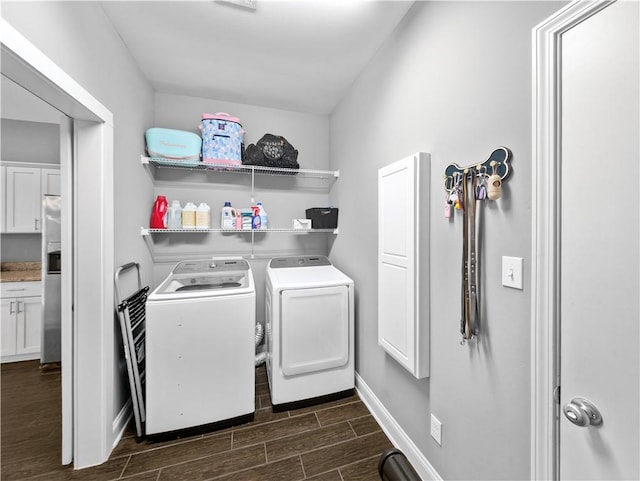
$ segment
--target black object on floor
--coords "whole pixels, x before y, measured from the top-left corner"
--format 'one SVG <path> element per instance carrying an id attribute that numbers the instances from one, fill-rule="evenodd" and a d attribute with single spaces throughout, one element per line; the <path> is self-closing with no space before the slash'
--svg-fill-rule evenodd
<path id="1" fill-rule="evenodd" d="M 378 472 L 382 481 L 422 481 L 421 479 L 405 456 L 400 450 L 393 448 L 384 451 L 381 456 L 378 465 Z"/>

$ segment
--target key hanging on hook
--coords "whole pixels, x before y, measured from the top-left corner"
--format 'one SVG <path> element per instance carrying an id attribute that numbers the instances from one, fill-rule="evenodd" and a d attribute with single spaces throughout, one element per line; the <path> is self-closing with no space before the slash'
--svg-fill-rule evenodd
<path id="1" fill-rule="evenodd" d="M 476 190 L 476 199 L 481 200 L 485 200 L 487 196 L 487 188 L 486 183 L 487 180 L 486 167 L 479 165 L 475 168 L 477 169 L 476 175 L 478 180 L 478 184 Z"/>

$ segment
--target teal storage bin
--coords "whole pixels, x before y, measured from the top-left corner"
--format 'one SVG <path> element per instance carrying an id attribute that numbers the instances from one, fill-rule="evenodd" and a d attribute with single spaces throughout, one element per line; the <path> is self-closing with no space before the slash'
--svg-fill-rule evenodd
<path id="1" fill-rule="evenodd" d="M 184 162 L 182 161 L 198 162 L 200 159 L 202 144 L 202 138 L 198 135 L 192 132 L 163 128 L 151 128 L 146 131 L 145 136 L 147 152 L 150 157 L 162 160 L 175 161 Z"/>

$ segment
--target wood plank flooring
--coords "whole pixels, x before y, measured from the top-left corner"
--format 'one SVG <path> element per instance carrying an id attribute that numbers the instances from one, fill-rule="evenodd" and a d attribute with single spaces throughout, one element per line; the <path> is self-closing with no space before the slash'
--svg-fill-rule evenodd
<path id="1" fill-rule="evenodd" d="M 357 395 L 340 400 L 301 409 L 277 413 L 272 413 L 265 369 L 263 365 L 256 370 L 256 415 L 252 422 L 231 428 L 180 439 L 161 442 L 136 441 L 133 422 L 107 462 L 99 466 L 81 470 L 61 466 L 61 399 L 59 370 L 42 370 L 37 360 L 1 365 L 1 385 L 0 478 L 4 481 L 35 480 L 56 481 L 60 480 L 203 481 L 208 480 L 231 481 L 378 481 L 377 464 L 380 454 L 392 445 Z"/>

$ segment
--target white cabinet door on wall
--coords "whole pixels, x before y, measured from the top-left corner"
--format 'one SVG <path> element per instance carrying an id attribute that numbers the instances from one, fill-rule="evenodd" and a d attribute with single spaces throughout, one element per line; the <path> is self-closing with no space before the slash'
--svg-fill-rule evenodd
<path id="1" fill-rule="evenodd" d="M 41 195 L 61 195 L 60 176 L 60 169 L 41 169 Z"/>
<path id="2" fill-rule="evenodd" d="M 425 153 L 418 153 L 378 170 L 378 343 L 390 355 L 417 378 L 429 377 L 429 227 L 430 191 L 429 187 L 430 155 Z"/>
<path id="3" fill-rule="evenodd" d="M 41 213 L 40 193 L 41 189 L 41 168 L 19 167 L 6 167 L 6 232 L 11 233 L 36 233 L 41 232 L 41 223 L 40 219 Z"/>

